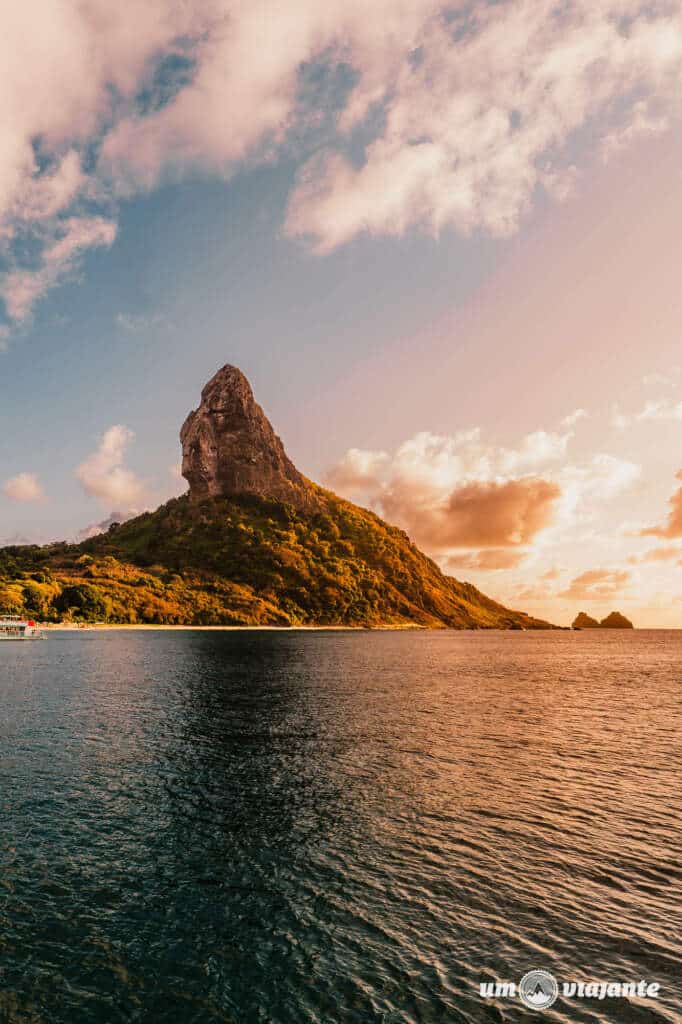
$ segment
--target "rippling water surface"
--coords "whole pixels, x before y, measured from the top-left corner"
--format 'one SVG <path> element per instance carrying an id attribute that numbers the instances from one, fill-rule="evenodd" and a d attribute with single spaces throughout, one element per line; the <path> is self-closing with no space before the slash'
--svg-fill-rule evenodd
<path id="1" fill-rule="evenodd" d="M 268 1024 L 509 1021 L 682 1022 L 682 634 L 669 632 L 605 633 L 219 633 L 189 632 L 52 633 L 46 643 L 0 644 L 0 1021 L 63 1024 L 111 1022 Z M 659 982 L 660 999 L 559 1000 L 545 1014 L 525 1009 L 516 999 L 481 999 L 479 983 L 496 979 L 515 981 L 534 966 L 549 969 L 560 979 Z"/>

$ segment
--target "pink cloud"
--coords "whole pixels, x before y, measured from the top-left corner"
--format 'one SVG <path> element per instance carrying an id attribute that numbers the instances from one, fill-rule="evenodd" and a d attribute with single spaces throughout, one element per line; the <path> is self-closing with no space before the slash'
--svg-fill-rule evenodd
<path id="1" fill-rule="evenodd" d="M 575 577 L 567 589 L 561 592 L 559 596 L 573 600 L 590 601 L 619 596 L 631 578 L 631 574 L 625 570 L 594 569 L 586 571 Z"/>
<path id="2" fill-rule="evenodd" d="M 113 518 L 119 520 L 141 511 L 149 504 L 150 497 L 146 484 L 135 475 L 125 464 L 126 449 L 134 437 L 134 433 L 122 425 L 114 425 L 105 432 L 96 451 L 86 458 L 76 469 L 76 475 L 87 494 L 96 498 L 113 510 Z"/>
<path id="3" fill-rule="evenodd" d="M 492 571 L 516 568 L 526 556 L 527 552 L 523 550 L 519 550 L 500 548 L 451 555 L 444 564 L 448 572 L 456 572 L 460 570 L 471 570 Z"/>
<path id="4" fill-rule="evenodd" d="M 51 288 L 63 280 L 75 266 L 80 254 L 93 247 L 110 246 L 116 238 L 117 224 L 100 217 L 75 217 L 60 221 L 55 230 L 55 237 L 43 251 L 39 266 L 35 269 L 15 269 L 5 274 L 0 280 L 0 291 L 9 316 L 14 320 L 21 321 L 29 315 L 35 303 Z"/>
<path id="5" fill-rule="evenodd" d="M 392 456 L 384 452 L 350 449 L 328 475 L 329 484 L 340 492 L 371 504 L 390 521 L 402 526 L 416 542 L 433 551 L 452 551 L 456 549 L 496 549 L 496 554 L 479 552 L 469 556 L 469 567 L 493 567 L 493 562 L 505 560 L 508 566 L 519 560 L 500 554 L 499 549 L 525 547 L 552 521 L 556 504 L 562 493 L 560 484 L 527 470 L 554 464 L 563 458 L 568 437 L 540 431 L 527 435 L 516 449 L 498 448 L 482 443 L 479 430 L 474 429 L 449 437 L 421 433 L 402 444 Z"/>
<path id="6" fill-rule="evenodd" d="M 682 486 L 674 492 L 669 501 L 670 509 L 667 520 L 664 524 L 648 528 L 641 531 L 641 536 L 651 536 L 663 538 L 673 539 L 682 537 Z M 682 470 L 676 476 L 677 479 L 682 480 Z"/>
<path id="7" fill-rule="evenodd" d="M 623 5 L 617 0 L 595 3 L 579 0 L 557 5 L 551 0 L 537 0 L 533 3 L 478 5 L 466 30 L 453 46 L 452 25 L 437 19 L 425 22 L 420 40 L 421 60 L 415 64 L 396 52 L 385 131 L 368 145 L 362 165 L 350 161 L 339 148 L 315 156 L 303 170 L 289 208 L 287 232 L 307 237 L 324 253 L 362 233 L 400 235 L 413 226 L 437 236 L 447 226 L 466 233 L 481 227 L 496 236 L 515 231 L 538 185 L 557 195 L 572 188 L 575 168 L 561 165 L 561 147 L 578 128 L 600 117 L 604 138 L 626 144 L 637 136 L 644 125 L 658 124 L 657 108 L 674 106 L 682 63 L 682 17 L 676 2 L 662 3 L 654 13 L 643 4 L 629 4 L 627 31 L 622 26 Z M 638 91 L 646 96 L 626 104 L 623 118 L 613 125 L 608 107 Z"/>
<path id="8" fill-rule="evenodd" d="M 37 477 L 34 473 L 26 472 L 22 472 L 4 482 L 3 491 L 6 496 L 15 501 L 22 502 L 38 502 L 44 500 L 45 496 L 41 485 Z"/>
<path id="9" fill-rule="evenodd" d="M 408 531 L 419 542 L 431 549 L 443 549 L 461 547 L 516 547 L 529 544 L 541 530 L 548 526 L 552 520 L 555 503 L 562 493 L 557 483 L 535 477 L 525 477 L 516 480 L 473 482 L 463 484 L 451 491 L 443 505 L 428 509 L 413 502 L 414 493 L 405 487 L 384 498 L 383 504 L 389 519 L 406 524 Z"/>
<path id="10" fill-rule="evenodd" d="M 635 565 L 646 563 L 666 562 L 678 559 L 682 556 L 682 548 L 673 546 L 665 546 L 651 549 L 639 555 L 632 556 L 628 559 L 629 563 Z"/>

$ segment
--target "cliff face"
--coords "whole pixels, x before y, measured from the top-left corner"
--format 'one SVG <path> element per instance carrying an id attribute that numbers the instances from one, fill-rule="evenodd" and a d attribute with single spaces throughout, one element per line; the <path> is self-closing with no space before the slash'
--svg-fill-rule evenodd
<path id="1" fill-rule="evenodd" d="M 260 406 L 256 403 L 248 379 L 235 367 L 226 364 L 202 389 L 200 406 L 188 415 L 180 434 L 183 454 L 182 473 L 189 485 L 190 500 L 200 501 L 209 498 L 251 495 L 269 498 L 289 504 L 298 509 L 311 509 L 320 507 L 320 496 L 289 459 L 280 440 Z"/>

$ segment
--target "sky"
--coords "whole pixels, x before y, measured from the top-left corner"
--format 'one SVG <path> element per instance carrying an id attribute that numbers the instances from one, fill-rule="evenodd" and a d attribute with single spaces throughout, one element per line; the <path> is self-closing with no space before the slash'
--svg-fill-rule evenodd
<path id="1" fill-rule="evenodd" d="M 241 367 L 300 470 L 401 526 L 447 571 L 514 607 L 566 625 L 580 609 L 599 618 L 618 607 L 641 626 L 682 626 L 682 302 L 678 253 L 682 214 L 682 6 L 678 0 L 498 0 L 447 4 L 430 0 L 326 0 L 124 0 L 27 0 L 4 13 L 0 71 L 0 544 L 75 539 L 182 493 L 178 432 L 206 380 L 227 361 Z"/>

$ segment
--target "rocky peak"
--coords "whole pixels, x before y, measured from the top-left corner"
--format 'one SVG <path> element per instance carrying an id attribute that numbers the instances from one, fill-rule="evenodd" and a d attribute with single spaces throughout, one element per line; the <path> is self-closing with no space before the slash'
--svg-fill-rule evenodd
<path id="1" fill-rule="evenodd" d="M 599 628 L 600 625 L 598 621 L 594 618 L 581 611 L 576 617 L 571 626 L 576 629 Z"/>
<path id="2" fill-rule="evenodd" d="M 183 455 L 182 473 L 189 484 L 191 498 L 195 500 L 243 494 L 252 494 L 288 503 L 297 508 L 311 508 L 320 503 L 316 489 L 294 466 L 261 407 L 256 403 L 249 381 L 238 368 L 226 364 L 202 389 L 200 406 L 189 414 L 180 432 Z"/>
<path id="3" fill-rule="evenodd" d="M 600 625 L 601 628 L 630 629 L 634 628 L 633 623 L 621 613 L 617 611 L 613 611 L 608 616 L 601 620 Z"/>

